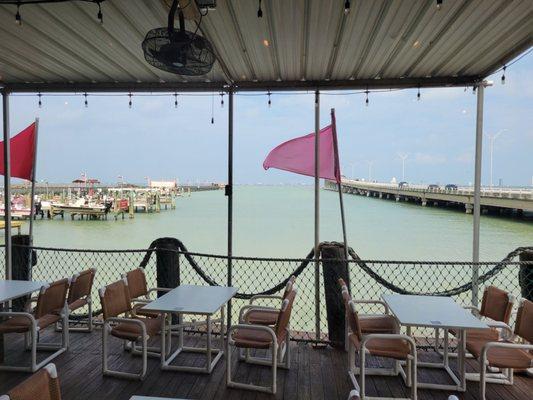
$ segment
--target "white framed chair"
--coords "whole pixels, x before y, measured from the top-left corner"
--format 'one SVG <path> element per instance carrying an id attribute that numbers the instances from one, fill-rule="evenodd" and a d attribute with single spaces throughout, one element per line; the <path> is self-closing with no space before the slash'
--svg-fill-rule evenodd
<path id="1" fill-rule="evenodd" d="M 252 390 L 275 394 L 277 389 L 277 369 L 279 365 L 287 369 L 290 369 L 290 334 L 289 323 L 292 310 L 297 291 L 293 288 L 282 303 L 278 319 L 274 328 L 263 325 L 239 324 L 231 326 L 228 331 L 228 338 L 226 358 L 227 362 L 226 381 L 228 387 L 231 387 Z M 272 381 L 269 387 L 255 385 L 251 383 L 244 383 L 233 381 L 232 377 L 231 362 L 231 346 L 242 348 L 247 350 L 245 362 L 253 364 L 270 366 L 272 373 Z M 249 356 L 248 349 L 270 349 L 271 353 L 271 359 L 262 359 Z M 280 360 L 281 364 L 277 361 Z"/>
<path id="2" fill-rule="evenodd" d="M 38 399 L 61 400 L 61 396 L 60 385 L 56 367 L 53 363 L 50 363 L 45 366 L 39 371 L 35 373 L 9 391 L 7 394 L 0 396 L 0 400 L 34 400 Z"/>
<path id="3" fill-rule="evenodd" d="M 104 320 L 102 331 L 102 344 L 103 348 L 102 359 L 102 371 L 104 375 L 119 377 L 123 378 L 144 380 L 147 369 L 147 358 L 149 354 L 155 357 L 160 357 L 160 353 L 156 351 L 157 347 L 148 348 L 148 341 L 151 337 L 155 337 L 158 333 L 165 334 L 170 332 L 167 326 L 167 321 L 163 322 L 161 314 L 157 318 L 144 317 L 140 317 L 132 315 L 133 308 L 126 280 L 120 280 L 109 285 L 99 290 Z M 142 366 L 140 373 L 133 373 L 108 369 L 108 347 L 109 335 L 113 336 L 131 344 L 132 353 L 142 355 Z M 136 342 L 140 344 L 140 349 L 136 346 Z"/>
<path id="4" fill-rule="evenodd" d="M 13 371 L 27 371 L 34 372 L 36 371 L 67 350 L 69 345 L 68 325 L 68 310 L 66 302 L 67 293 L 69 286 L 69 279 L 63 279 L 42 287 L 36 300 L 35 308 L 31 311 L 31 302 L 28 303 L 27 312 L 12 312 L 10 311 L 0 312 L 0 317 L 7 317 L 6 321 L 0 323 L 0 333 L 4 334 L 11 333 L 24 333 L 24 338 L 25 348 L 31 350 L 31 361 L 29 366 L 18 366 L 0 365 L 0 370 Z M 61 342 L 52 344 L 50 343 L 39 343 L 39 336 L 42 331 L 48 327 L 54 326 L 59 321 L 62 326 Z M 53 353 L 40 362 L 37 362 L 37 353 L 39 350 L 46 351 L 53 351 Z"/>
<path id="5" fill-rule="evenodd" d="M 90 268 L 72 276 L 70 283 L 67 299 L 67 304 L 69 315 L 69 330 L 72 332 L 85 332 L 90 333 L 93 329 L 92 300 L 92 291 L 96 270 L 95 268 Z M 77 310 L 84 308 L 87 307 L 87 320 L 82 322 L 87 326 L 73 327 L 71 323 L 77 324 L 81 321 L 71 319 L 72 314 Z M 60 326 L 56 326 L 58 331 L 60 330 Z"/>

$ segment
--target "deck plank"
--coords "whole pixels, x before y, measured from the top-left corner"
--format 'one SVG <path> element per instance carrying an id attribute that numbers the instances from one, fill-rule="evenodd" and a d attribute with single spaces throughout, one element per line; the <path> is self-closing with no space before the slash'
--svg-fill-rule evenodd
<path id="1" fill-rule="evenodd" d="M 92 334 L 72 333 L 70 350 L 55 359 L 60 378 L 63 400 L 107 399 L 112 400 L 128 400 L 134 394 L 207 400 L 224 399 L 235 400 L 300 399 L 313 400 L 346 399 L 352 385 L 347 374 L 348 355 L 341 350 L 328 348 L 316 349 L 306 343 L 291 343 L 291 367 L 289 371 L 279 368 L 278 373 L 278 394 L 274 396 L 243 390 L 226 388 L 225 357 L 221 360 L 211 375 L 159 370 L 159 359 L 149 358 L 147 376 L 143 382 L 101 376 L 101 332 L 98 328 Z M 512 400 L 527 400 L 533 390 L 533 379 L 516 373 L 514 386 L 506 386 L 491 384 L 487 385 L 487 400 L 507 399 Z M 367 377 L 367 393 L 398 397 L 408 395 L 409 391 L 399 377 Z M 245 382 L 253 381 L 265 385 L 270 382 L 271 374 L 267 367 L 251 366 L 237 360 L 237 354 L 235 350 L 231 355 L 235 379 Z M 110 363 L 114 366 L 132 370 L 140 366 L 140 358 L 123 351 L 118 340 L 113 340 L 110 347 Z M 28 373 L 0 372 L 0 395 L 28 377 Z M 7 360 L 15 362 L 28 359 L 29 353 L 23 352 L 16 335 L 6 335 L 7 353 L 12 345 L 13 352 L 8 354 Z M 450 393 L 419 389 L 419 400 L 445 400 Z M 457 395 L 460 399 L 469 400 L 478 399 L 479 383 L 468 381 L 466 393 Z M 420 377 L 426 380 L 443 382 L 443 376 L 437 371 L 420 370 Z M 191 365 L 201 366 L 206 357 L 202 355 L 187 355 L 183 358 Z M 186 345 L 205 345 L 205 337 L 197 335 L 186 338 Z M 385 361 L 369 358 L 368 366 L 384 365 Z M 467 360 L 468 371 L 475 371 L 477 366 L 476 360 Z M 48 334 L 43 336 L 43 340 L 49 340 Z M 422 358 L 432 357 L 430 352 Z M 451 365 L 455 369 L 455 360 Z"/>

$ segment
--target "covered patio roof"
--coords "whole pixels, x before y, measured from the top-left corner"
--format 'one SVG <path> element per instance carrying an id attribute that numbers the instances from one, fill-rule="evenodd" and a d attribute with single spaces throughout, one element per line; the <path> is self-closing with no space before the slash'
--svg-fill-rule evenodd
<path id="1" fill-rule="evenodd" d="M 171 0 L 107 0 L 102 2 L 104 24 L 97 19 L 97 5 L 83 2 L 25 5 L 20 8 L 23 25 L 14 24 L 17 7 L 0 1 L 0 85 L 10 92 L 120 91 L 176 91 L 253 90 L 360 89 L 472 85 L 494 72 L 532 45 L 532 29 L 533 10 L 530 0 L 500 0 L 444 1 L 439 9 L 436 1 L 366 0 L 351 1 L 350 12 L 344 13 L 344 1 L 304 0 L 268 0 L 262 2 L 263 18 L 257 18 L 258 0 L 222 0 L 202 18 L 200 33 L 212 43 L 218 59 L 209 75 L 194 77 L 174 75 L 154 68 L 144 60 L 141 44 L 146 33 L 152 28 L 165 26 Z M 191 19 L 200 16 L 193 1 L 186 9 L 187 25 L 194 31 L 195 26 Z"/>

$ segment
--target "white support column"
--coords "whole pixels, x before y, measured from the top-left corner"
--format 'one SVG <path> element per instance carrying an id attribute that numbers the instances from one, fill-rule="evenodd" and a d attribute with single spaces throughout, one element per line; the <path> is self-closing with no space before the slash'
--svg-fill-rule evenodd
<path id="1" fill-rule="evenodd" d="M 233 227 L 233 133 L 234 93 L 232 88 L 228 93 L 229 100 L 228 111 L 228 182 L 225 189 L 225 195 L 228 197 L 227 210 L 227 284 L 230 288 L 232 285 L 232 271 Z M 227 327 L 231 326 L 232 307 L 231 300 L 228 302 L 227 323 Z"/>
<path id="2" fill-rule="evenodd" d="M 319 174 L 320 168 L 320 161 L 319 157 L 320 153 L 320 143 L 319 139 L 320 125 L 320 94 L 318 90 L 315 93 L 315 152 L 314 156 L 315 160 L 314 195 L 315 195 L 314 224 L 314 241 L 315 263 L 315 339 L 320 341 L 320 281 L 319 260 L 320 256 L 319 251 L 319 245 L 320 241 L 319 232 L 319 226 L 320 204 L 319 200 L 320 182 Z"/>
<path id="3" fill-rule="evenodd" d="M 491 85 L 486 80 L 477 85 L 477 104 L 476 125 L 475 158 L 474 200 L 473 211 L 473 254 L 472 259 L 473 263 L 478 263 L 479 261 L 480 233 L 480 219 L 481 181 L 482 159 L 483 122 L 483 113 L 484 91 L 485 87 Z M 478 306 L 479 292 L 478 282 L 479 276 L 479 266 L 474 264 L 472 269 L 472 305 Z"/>
<path id="4" fill-rule="evenodd" d="M 2 91 L 3 107 L 3 125 L 4 157 L 4 199 L 5 243 L 5 279 L 12 279 L 12 265 L 11 220 L 11 207 L 10 162 L 10 146 L 9 123 L 9 93 L 6 90 Z"/>

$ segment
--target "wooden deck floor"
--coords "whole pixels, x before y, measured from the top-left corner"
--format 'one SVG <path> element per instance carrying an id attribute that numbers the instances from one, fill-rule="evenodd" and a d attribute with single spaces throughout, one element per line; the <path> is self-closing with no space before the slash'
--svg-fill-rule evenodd
<path id="1" fill-rule="evenodd" d="M 106 377 L 101 375 L 101 332 L 98 328 L 93 334 L 71 333 L 71 349 L 56 359 L 64 400 L 104 399 L 115 400 L 127 400 L 134 394 L 187 399 L 226 399 L 233 400 L 290 399 L 323 400 L 346 399 L 351 387 L 346 371 L 347 357 L 345 352 L 329 348 L 315 349 L 308 344 L 292 343 L 292 366 L 290 371 L 278 370 L 278 394 L 273 396 L 237 389 L 227 389 L 225 383 L 225 359 L 221 360 L 211 375 L 160 371 L 158 359 L 149 358 L 147 378 L 142 382 Z M 530 400 L 533 392 L 533 379 L 516 374 L 514 386 L 488 385 L 488 399 Z M 375 377 L 368 380 L 368 395 L 407 396 L 409 392 L 398 377 Z M 237 379 L 247 382 L 266 383 L 270 377 L 268 368 L 234 361 L 234 369 Z M 118 341 L 113 341 L 110 359 L 114 365 L 123 368 L 127 366 L 135 368 L 140 366 L 140 359 L 122 351 Z M 0 372 L 0 394 L 4 393 L 27 377 L 25 373 Z M 23 353 L 20 342 L 11 335 L 6 335 L 6 361 L 12 362 Z M 419 370 L 419 380 L 444 383 L 448 382 L 446 375 L 438 370 Z M 419 398 L 424 400 L 447 399 L 449 393 L 439 391 L 419 390 Z M 461 399 L 478 399 L 478 383 L 469 382 L 467 393 L 455 394 Z M 186 355 L 178 360 L 197 366 L 202 365 L 203 358 L 198 355 Z M 185 341 L 190 345 L 201 345 L 205 340 L 200 336 L 191 336 Z M 475 364 L 470 360 L 468 370 L 475 371 Z M 371 360 L 372 363 L 379 364 L 381 360 Z"/>

